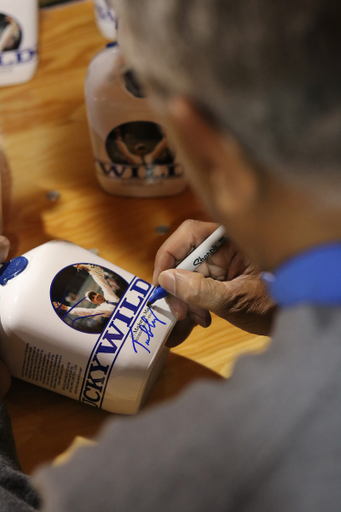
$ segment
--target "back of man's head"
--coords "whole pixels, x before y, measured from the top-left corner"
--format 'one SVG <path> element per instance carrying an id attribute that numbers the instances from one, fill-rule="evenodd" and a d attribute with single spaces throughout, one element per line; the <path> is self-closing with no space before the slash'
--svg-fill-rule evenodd
<path id="1" fill-rule="evenodd" d="M 286 180 L 294 180 L 318 188 L 322 182 L 331 184 L 330 191 L 341 186 L 341 0 L 113 0 L 128 27 L 127 36 L 123 42 L 129 58 L 152 92 L 162 99 L 177 94 L 185 95 L 201 108 L 218 127 L 235 135 L 251 159 L 267 172 L 276 173 Z"/>

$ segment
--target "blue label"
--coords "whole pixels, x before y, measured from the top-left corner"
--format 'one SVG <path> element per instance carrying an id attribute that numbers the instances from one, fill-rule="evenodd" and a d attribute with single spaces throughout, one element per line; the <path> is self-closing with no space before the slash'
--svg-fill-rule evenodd
<path id="1" fill-rule="evenodd" d="M 139 278 L 135 278 L 130 285 L 125 295 L 113 313 L 105 329 L 98 339 L 88 362 L 79 399 L 81 401 L 99 408 L 101 408 L 108 380 L 114 364 L 121 350 L 127 339 L 131 339 L 131 331 L 136 320 L 144 307 L 147 297 L 152 287 L 151 284 Z"/>
<path id="2" fill-rule="evenodd" d="M 123 164 L 115 164 L 108 162 L 104 162 L 97 159 L 95 160 L 101 173 L 106 176 L 113 179 L 128 180 L 144 180 L 152 178 L 161 180 L 166 179 L 179 178 L 183 177 L 183 168 L 179 163 L 175 163 L 162 165 L 142 165 L 138 166 Z"/>
<path id="3" fill-rule="evenodd" d="M 36 47 L 31 49 L 25 49 L 12 52 L 4 52 L 0 53 L 0 67 L 8 67 L 27 64 L 37 59 L 38 53 L 38 48 Z"/>

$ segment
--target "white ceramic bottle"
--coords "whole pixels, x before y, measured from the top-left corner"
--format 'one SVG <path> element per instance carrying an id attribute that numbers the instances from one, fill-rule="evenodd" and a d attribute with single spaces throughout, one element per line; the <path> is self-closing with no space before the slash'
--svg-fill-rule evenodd
<path id="1" fill-rule="evenodd" d="M 102 188 L 110 194 L 138 197 L 170 196 L 182 192 L 186 185 L 181 164 L 177 161 L 176 156 L 170 146 L 165 130 L 157 123 L 156 116 L 138 84 L 134 75 L 125 65 L 118 44 L 113 42 L 96 55 L 90 64 L 86 78 L 85 91 L 86 105 L 97 178 Z"/>
<path id="2" fill-rule="evenodd" d="M 108 4 L 107 0 L 94 0 L 94 9 L 96 22 L 99 30 L 103 37 L 111 41 L 115 41 L 117 36 L 117 22 L 115 12 L 113 8 Z"/>
<path id="3" fill-rule="evenodd" d="M 153 289 L 152 285 L 92 253 L 71 243 L 59 240 L 49 242 L 3 264 L 0 269 L 0 357 L 4 360 L 13 376 L 67 396 L 95 407 L 118 413 L 133 414 L 137 412 L 146 397 L 168 354 L 165 342 L 175 322 L 174 318 L 164 300 L 158 301 L 156 306 L 148 307 L 148 299 Z"/>
<path id="4" fill-rule="evenodd" d="M 33 77 L 36 71 L 38 63 L 38 0 L 0 0 L 0 86 L 7 86 L 27 82 Z"/>

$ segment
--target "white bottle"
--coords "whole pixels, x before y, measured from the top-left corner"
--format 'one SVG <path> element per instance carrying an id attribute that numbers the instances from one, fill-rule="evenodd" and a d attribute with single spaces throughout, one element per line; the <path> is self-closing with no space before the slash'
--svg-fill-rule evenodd
<path id="1" fill-rule="evenodd" d="M 118 44 L 113 42 L 96 55 L 90 64 L 86 78 L 85 91 L 87 112 L 96 170 L 96 175 L 100 185 L 108 194 L 141 197 L 170 196 L 182 192 L 186 186 L 183 169 L 170 147 L 164 129 L 157 123 L 155 114 L 150 106 L 149 101 L 143 94 L 133 74 L 125 65 Z"/>
<path id="2" fill-rule="evenodd" d="M 0 269 L 0 357 L 4 360 L 13 376 L 88 404 L 112 412 L 130 414 L 137 413 L 169 353 L 164 343 L 176 322 L 164 299 L 149 307 L 147 301 L 153 289 L 152 285 L 92 253 L 71 243 L 57 240 L 49 242 L 3 264 Z"/>
<path id="3" fill-rule="evenodd" d="M 101 33 L 103 37 L 111 41 L 115 41 L 117 37 L 117 22 L 115 12 L 108 4 L 107 0 L 94 0 L 94 5 L 95 17 L 98 28 Z"/>
<path id="4" fill-rule="evenodd" d="M 0 0 L 0 86 L 7 86 L 27 82 L 33 77 L 36 71 L 38 63 L 38 0 Z"/>

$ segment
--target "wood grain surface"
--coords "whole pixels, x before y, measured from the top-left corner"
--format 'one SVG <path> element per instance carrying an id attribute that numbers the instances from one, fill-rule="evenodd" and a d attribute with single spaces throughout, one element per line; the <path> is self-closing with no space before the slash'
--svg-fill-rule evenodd
<path id="1" fill-rule="evenodd" d="M 137 199 L 109 196 L 99 188 L 95 175 L 84 101 L 84 85 L 87 68 L 92 57 L 107 44 L 98 31 L 94 19 L 92 1 L 82 1 L 40 11 L 40 61 L 36 76 L 26 84 L 0 88 L 0 132 L 3 211 L 3 232 L 11 241 L 11 258 L 52 239 L 66 239 L 86 248 L 97 248 L 100 256 L 151 282 L 155 253 L 166 237 L 186 218 L 206 219 L 205 213 L 189 189 L 179 196 L 169 198 Z M 67 448 L 75 436 L 94 436 L 108 416 L 116 416 L 15 379 L 5 401 L 11 414 L 20 460 L 25 471 L 30 472 L 40 463 L 50 460 Z M 207 330 L 197 327 L 185 343 L 173 350 L 143 409 L 174 397 L 196 380 L 203 378 L 219 380 L 230 376 L 236 357 L 247 352 L 258 352 L 264 350 L 269 342 L 268 338 L 249 335 L 218 318 L 214 318 L 212 326 Z M 55 202 L 48 199 L 49 191 L 57 191 L 61 196 Z M 170 227 L 167 235 L 158 235 L 157 228 L 161 225 Z"/>

